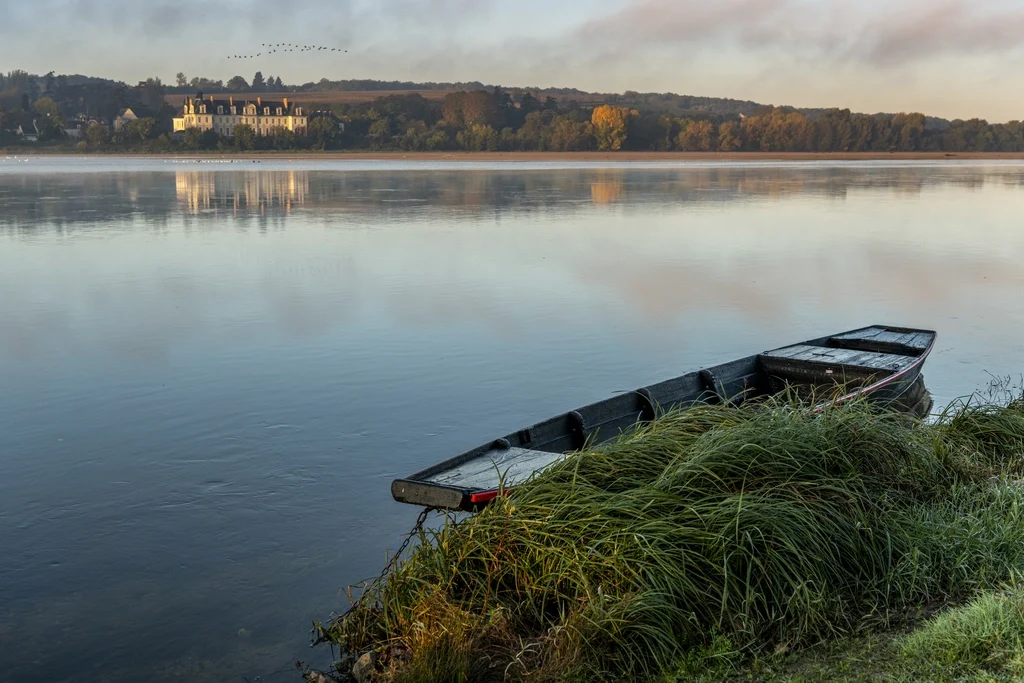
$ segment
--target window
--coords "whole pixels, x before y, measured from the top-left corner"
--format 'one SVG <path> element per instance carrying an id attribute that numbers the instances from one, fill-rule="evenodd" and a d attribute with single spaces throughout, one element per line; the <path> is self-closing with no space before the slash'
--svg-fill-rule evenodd
<path id="1" fill-rule="evenodd" d="M 217 113 L 219 114 L 223 114 L 223 106 L 218 106 L 217 109 Z"/>
<path id="2" fill-rule="evenodd" d="M 282 114 L 282 109 L 281 107 L 277 107 L 276 110 L 276 114 L 279 116 L 283 115 Z"/>

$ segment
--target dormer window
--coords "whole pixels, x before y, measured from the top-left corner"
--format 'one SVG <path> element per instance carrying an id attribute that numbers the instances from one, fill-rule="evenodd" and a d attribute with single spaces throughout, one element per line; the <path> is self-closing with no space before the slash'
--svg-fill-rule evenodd
<path id="1" fill-rule="evenodd" d="M 233 116 L 234 115 L 238 112 L 236 112 L 236 108 L 235 106 L 231 106 L 230 108 L 230 112 Z"/>
<path id="2" fill-rule="evenodd" d="M 295 113 L 296 116 L 301 116 L 303 115 L 303 111 L 302 108 L 296 108 Z"/>
<path id="3" fill-rule="evenodd" d="M 205 105 L 201 105 L 199 114 L 200 113 L 205 114 L 206 112 L 206 107 Z"/>
<path id="4" fill-rule="evenodd" d="M 277 107 L 276 110 L 276 114 L 277 116 L 281 116 L 282 114 L 282 109 L 281 107 Z"/>
<path id="5" fill-rule="evenodd" d="M 223 106 L 218 106 L 217 109 L 217 113 L 219 114 L 223 114 Z"/>
<path id="6" fill-rule="evenodd" d="M 270 107 L 264 107 L 264 115 L 270 115 Z"/>

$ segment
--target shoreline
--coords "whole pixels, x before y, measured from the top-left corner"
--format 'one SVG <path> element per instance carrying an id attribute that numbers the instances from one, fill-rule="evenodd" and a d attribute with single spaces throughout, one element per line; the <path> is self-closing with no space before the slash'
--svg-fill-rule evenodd
<path id="1" fill-rule="evenodd" d="M 523 162 L 569 161 L 584 162 L 755 162 L 778 161 L 800 162 L 821 161 L 934 161 L 993 160 L 1024 161 L 1024 152 L 905 152 L 881 153 L 873 152 L 837 153 L 715 152 L 408 152 L 398 151 L 352 152 L 337 151 L 311 152 L 277 151 L 224 153 L 220 151 L 159 154 L 118 152 L 114 153 L 75 153 L 63 151 L 13 150 L 8 148 L 1 151 L 7 157 L 93 158 L 140 158 L 190 160 L 222 159 L 227 160 L 249 160 L 268 159 L 289 161 L 330 160 L 378 161 L 393 160 L 445 162 L 492 162 L 496 161 Z"/>

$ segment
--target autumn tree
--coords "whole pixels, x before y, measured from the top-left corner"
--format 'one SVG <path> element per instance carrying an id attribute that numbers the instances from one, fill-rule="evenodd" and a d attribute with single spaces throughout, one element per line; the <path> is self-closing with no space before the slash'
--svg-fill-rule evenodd
<path id="1" fill-rule="evenodd" d="M 677 138 L 678 148 L 683 151 L 699 151 L 703 152 L 714 151 L 717 147 L 717 130 L 712 122 L 705 120 L 696 121 L 692 120 L 686 122 Z"/>
<path id="2" fill-rule="evenodd" d="M 925 131 L 925 116 L 920 113 L 900 113 L 893 117 L 891 123 L 894 136 L 899 138 L 892 140 L 901 151 L 918 151 L 922 149 L 922 144 Z"/>
<path id="3" fill-rule="evenodd" d="M 475 124 L 459 132 L 456 137 L 456 141 L 459 147 L 468 151 L 496 151 L 498 148 L 499 136 L 496 130 L 492 127 L 488 125 Z"/>
<path id="4" fill-rule="evenodd" d="M 728 121 L 720 125 L 718 131 L 718 136 L 719 150 L 723 152 L 734 152 L 739 150 L 742 145 L 741 133 L 739 125 L 736 122 Z"/>
<path id="5" fill-rule="evenodd" d="M 631 114 L 628 109 L 606 105 L 596 106 L 592 113 L 591 122 L 593 127 L 598 149 L 602 151 L 617 151 L 621 149 L 626 140 L 627 134 L 627 125 Z"/>
<path id="6" fill-rule="evenodd" d="M 550 148 L 554 151 L 587 151 L 593 149 L 595 145 L 594 130 L 592 123 L 575 121 L 567 117 L 557 117 L 550 126 Z"/>
<path id="7" fill-rule="evenodd" d="M 763 121 L 759 143 L 759 150 L 765 152 L 783 152 L 814 151 L 815 132 L 813 122 L 800 112 L 787 108 L 779 108 L 773 109 L 761 117 Z"/>
<path id="8" fill-rule="evenodd" d="M 554 118 L 554 114 L 550 111 L 536 110 L 526 116 L 523 124 L 515 135 L 515 149 L 530 151 L 547 151 L 549 142 L 548 138 L 550 131 L 549 127 Z"/>

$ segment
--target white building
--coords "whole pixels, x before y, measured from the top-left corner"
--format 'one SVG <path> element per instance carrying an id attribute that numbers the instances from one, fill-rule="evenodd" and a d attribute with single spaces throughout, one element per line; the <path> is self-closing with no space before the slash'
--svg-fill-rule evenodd
<path id="1" fill-rule="evenodd" d="M 247 101 L 235 104 L 233 96 L 224 101 L 215 101 L 214 97 L 205 100 L 201 92 L 194 98 L 186 98 L 181 115 L 173 119 L 173 132 L 183 132 L 190 128 L 202 130 L 212 130 L 223 136 L 232 136 L 235 126 L 243 124 L 249 125 L 258 135 L 272 135 L 281 129 L 304 134 L 308 123 L 308 117 L 303 107 L 299 106 L 285 98 L 281 101 L 264 101 L 258 96 L 255 102 Z"/>

